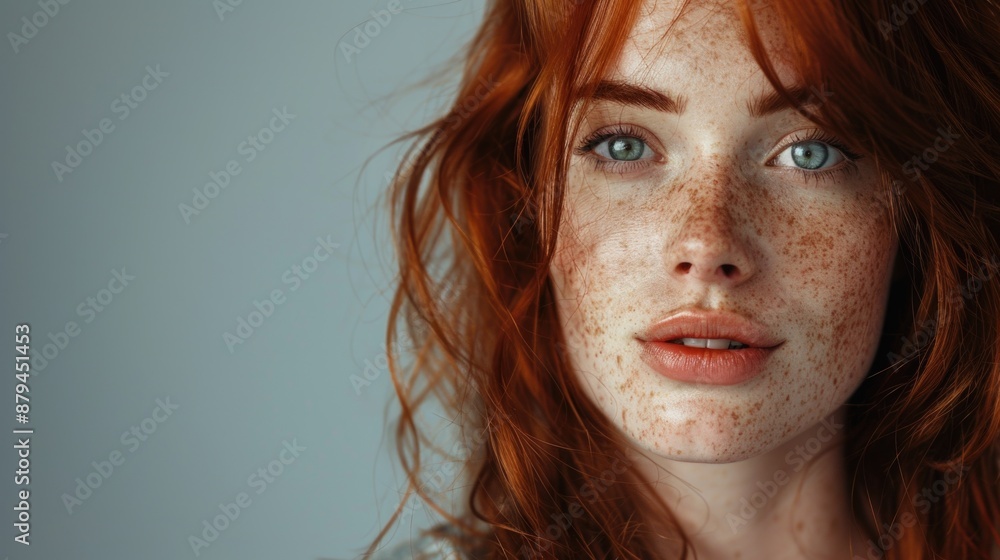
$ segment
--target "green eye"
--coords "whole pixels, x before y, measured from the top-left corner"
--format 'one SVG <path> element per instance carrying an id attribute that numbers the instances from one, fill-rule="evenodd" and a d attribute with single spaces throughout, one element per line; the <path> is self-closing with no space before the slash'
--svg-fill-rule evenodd
<path id="1" fill-rule="evenodd" d="M 845 158 L 844 154 L 837 148 L 826 142 L 815 140 L 803 140 L 790 145 L 772 160 L 775 165 L 810 171 L 830 168 L 842 162 Z"/>
<path id="2" fill-rule="evenodd" d="M 791 153 L 792 161 L 798 166 L 807 169 L 816 169 L 822 167 L 827 160 L 829 155 L 829 151 L 826 145 L 820 142 L 810 141 L 791 146 Z"/>
<path id="3" fill-rule="evenodd" d="M 653 143 L 648 139 L 653 137 L 640 127 L 626 124 L 618 124 L 598 131 L 587 137 L 573 152 L 578 155 L 584 156 L 600 171 L 618 174 L 624 174 L 645 169 L 658 161 L 657 151 L 652 147 Z"/>
<path id="4" fill-rule="evenodd" d="M 640 139 L 626 136 L 618 136 L 608 140 L 607 158 L 620 161 L 635 161 L 642 157 L 645 151 L 645 145 Z M 601 156 L 600 151 L 601 150 L 597 150 Z"/>

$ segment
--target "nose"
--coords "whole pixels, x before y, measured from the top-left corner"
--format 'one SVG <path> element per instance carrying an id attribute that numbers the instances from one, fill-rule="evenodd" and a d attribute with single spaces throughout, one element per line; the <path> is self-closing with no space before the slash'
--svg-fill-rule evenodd
<path id="1" fill-rule="evenodd" d="M 678 194 L 678 198 L 689 197 L 681 218 L 675 221 L 677 228 L 666 249 L 666 265 L 672 276 L 683 283 L 717 284 L 732 288 L 747 281 L 757 270 L 748 247 L 747 228 L 734 205 L 734 185 L 726 179 L 710 179 L 687 184 L 694 192 Z"/>

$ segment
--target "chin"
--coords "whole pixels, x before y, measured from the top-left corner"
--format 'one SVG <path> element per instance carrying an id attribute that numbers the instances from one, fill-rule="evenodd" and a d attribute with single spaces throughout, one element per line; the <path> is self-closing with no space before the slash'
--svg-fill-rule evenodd
<path id="1" fill-rule="evenodd" d="M 674 433 L 668 437 L 638 438 L 630 434 L 626 434 L 637 448 L 646 450 L 660 458 L 675 461 L 697 463 L 731 463 L 751 459 L 775 449 L 787 441 L 780 437 L 781 430 L 774 430 L 771 426 L 761 425 L 755 428 L 726 426 L 722 418 L 717 419 L 707 414 L 680 424 L 672 424 L 666 419 L 658 426 L 648 426 L 649 430 L 642 430 L 647 433 L 658 428 Z"/>
<path id="2" fill-rule="evenodd" d="M 619 379 L 585 378 L 584 388 L 610 421 L 618 428 L 633 447 L 648 454 L 653 458 L 692 463 L 730 463 L 752 459 L 776 450 L 784 454 L 783 445 L 794 450 L 797 440 L 811 437 L 810 431 L 841 408 L 855 388 L 863 381 L 864 375 L 842 378 L 835 389 L 828 376 L 806 371 L 785 373 L 787 369 L 777 368 L 746 384 L 730 387 L 677 385 L 663 379 L 640 363 L 635 370 Z"/>

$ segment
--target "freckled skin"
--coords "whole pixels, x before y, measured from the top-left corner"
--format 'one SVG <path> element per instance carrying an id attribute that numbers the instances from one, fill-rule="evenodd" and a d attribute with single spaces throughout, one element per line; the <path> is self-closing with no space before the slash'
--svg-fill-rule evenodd
<path id="1" fill-rule="evenodd" d="M 659 38 L 676 11 L 675 1 L 648 2 L 609 78 L 642 84 L 686 99 L 682 115 L 610 104 L 599 105 L 584 119 L 577 141 L 621 122 L 643 131 L 656 157 L 629 171 L 595 170 L 596 153 L 572 157 L 557 252 L 551 271 L 570 359 L 587 392 L 636 448 L 650 456 L 649 473 L 667 471 L 699 489 L 684 500 L 686 527 L 717 533 L 695 539 L 706 558 L 799 558 L 802 551 L 779 538 L 810 533 L 810 557 L 844 557 L 847 544 L 824 546 L 823 538 L 850 539 L 840 451 L 823 454 L 814 468 L 793 472 L 787 460 L 788 451 L 813 437 L 824 419 L 836 414 L 864 378 L 874 358 L 882 328 L 897 241 L 885 209 L 876 199 L 876 174 L 870 162 L 858 159 L 856 172 L 842 171 L 817 180 L 805 178 L 793 168 L 765 165 L 795 138 L 817 127 L 791 110 L 759 119 L 747 115 L 746 101 L 771 88 L 740 38 L 737 15 L 728 5 L 698 3 L 662 43 Z M 638 333 L 679 309 L 690 306 L 733 311 L 760 323 L 785 344 L 772 355 L 763 374 L 737 386 L 680 383 L 659 375 L 640 359 Z M 756 515 L 735 534 L 726 516 L 780 468 L 790 472 L 793 480 L 767 507 L 774 515 Z M 769 46 L 781 50 L 774 21 L 761 11 L 760 22 Z M 799 497 L 792 523 L 793 487 L 801 482 L 808 498 Z M 785 69 L 781 78 L 793 84 L 796 78 Z"/>

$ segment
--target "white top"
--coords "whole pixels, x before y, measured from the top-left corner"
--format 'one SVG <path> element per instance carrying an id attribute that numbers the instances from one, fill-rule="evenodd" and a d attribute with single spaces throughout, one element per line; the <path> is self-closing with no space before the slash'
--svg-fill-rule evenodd
<path id="1" fill-rule="evenodd" d="M 429 535 L 398 544 L 384 549 L 372 556 L 372 560 L 464 560 L 457 549 L 447 540 Z"/>

